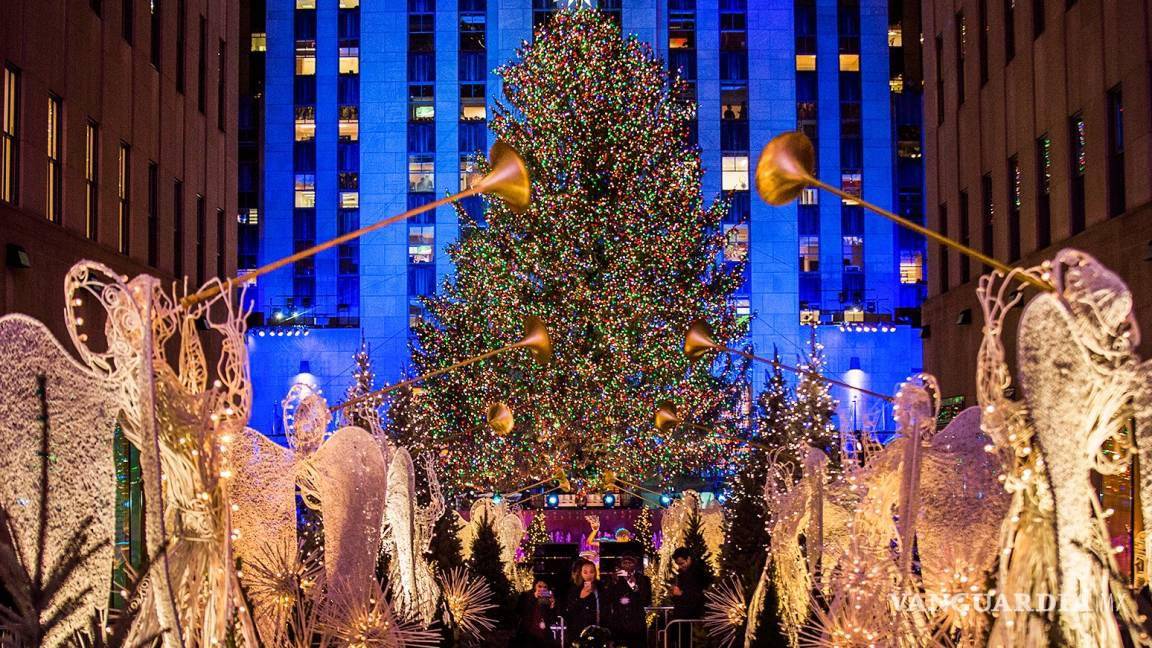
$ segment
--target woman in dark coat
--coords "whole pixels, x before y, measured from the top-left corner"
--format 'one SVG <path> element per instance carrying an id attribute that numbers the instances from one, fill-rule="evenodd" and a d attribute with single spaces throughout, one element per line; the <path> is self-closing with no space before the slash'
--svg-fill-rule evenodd
<path id="1" fill-rule="evenodd" d="M 554 622 L 557 614 L 555 598 L 544 580 L 539 579 L 535 581 L 533 589 L 520 594 L 516 610 L 517 626 L 516 633 L 510 645 L 511 648 L 522 648 L 539 647 L 550 648 L 557 645 L 550 629 Z"/>
<path id="2" fill-rule="evenodd" d="M 566 641 L 570 644 L 579 638 L 584 629 L 590 626 L 607 626 L 609 609 L 605 594 L 597 575 L 597 568 L 591 561 L 581 558 L 575 565 L 572 576 L 572 583 L 565 608 Z"/>

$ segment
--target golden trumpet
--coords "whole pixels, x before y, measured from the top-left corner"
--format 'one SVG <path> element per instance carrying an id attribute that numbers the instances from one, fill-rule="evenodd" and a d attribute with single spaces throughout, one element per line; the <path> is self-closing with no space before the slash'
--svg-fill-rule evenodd
<path id="1" fill-rule="evenodd" d="M 489 427 L 499 436 L 506 436 L 511 432 L 514 426 L 514 416 L 512 411 L 504 402 L 496 402 L 489 406 L 486 417 Z"/>
<path id="2" fill-rule="evenodd" d="M 814 176 L 815 153 L 811 142 L 802 132 L 787 132 L 773 138 L 765 147 L 757 164 L 755 181 L 758 194 L 770 205 L 779 206 L 795 200 L 804 189 L 809 186 L 822 189 L 860 206 L 940 244 L 953 249 L 1007 275 L 1014 268 L 1002 262 L 924 226 L 904 218 L 831 185 L 821 181 Z M 1047 292 L 1055 289 L 1047 282 L 1027 274 L 1018 274 L 1019 279 Z"/>
<path id="3" fill-rule="evenodd" d="M 662 401 L 657 407 L 655 414 L 655 426 L 661 433 L 669 433 L 682 423 L 675 404 L 670 401 Z"/>
<path id="4" fill-rule="evenodd" d="M 489 151 L 491 170 L 470 188 L 372 224 L 259 267 L 241 276 L 216 283 L 182 299 L 181 306 L 189 307 L 239 285 L 243 285 L 263 275 L 300 260 L 358 238 L 370 232 L 461 199 L 480 193 L 498 196 L 516 213 L 522 213 L 530 205 L 531 181 L 526 164 L 519 154 L 504 142 L 497 140 Z"/>

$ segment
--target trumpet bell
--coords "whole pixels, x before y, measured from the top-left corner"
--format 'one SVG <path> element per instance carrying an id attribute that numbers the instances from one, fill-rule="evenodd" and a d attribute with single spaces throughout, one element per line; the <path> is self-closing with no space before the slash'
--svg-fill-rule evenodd
<path id="1" fill-rule="evenodd" d="M 552 345 L 545 323 L 538 317 L 534 316 L 526 316 L 524 320 L 524 334 L 517 346 L 528 348 L 537 362 L 542 365 L 547 365 L 553 356 Z"/>
<path id="2" fill-rule="evenodd" d="M 663 401 L 658 406 L 655 413 L 655 427 L 661 432 L 666 434 L 682 423 L 681 419 L 674 404 L 669 401 Z"/>
<path id="3" fill-rule="evenodd" d="M 800 132 L 787 132 L 773 138 L 765 147 L 759 159 L 756 170 L 756 188 L 761 198 L 771 205 L 778 206 L 786 204 L 796 199 L 809 184 L 814 174 L 815 155 L 812 143 L 807 136 Z"/>
<path id="4" fill-rule="evenodd" d="M 512 411 L 504 402 L 497 402 L 490 405 L 487 412 L 487 422 L 490 428 L 499 436 L 506 436 L 511 432 L 514 426 L 514 416 Z"/>
<path id="5" fill-rule="evenodd" d="M 483 193 L 499 196 L 517 214 L 523 213 L 528 207 L 530 203 L 531 184 L 529 172 L 523 159 L 516 150 L 501 140 L 497 140 L 490 149 L 489 156 L 491 170 L 479 181 L 478 186 Z"/>
<path id="6" fill-rule="evenodd" d="M 689 360 L 696 361 L 703 357 L 708 352 L 718 348 L 709 325 L 702 318 L 693 321 L 690 325 L 685 338 L 684 351 Z"/>

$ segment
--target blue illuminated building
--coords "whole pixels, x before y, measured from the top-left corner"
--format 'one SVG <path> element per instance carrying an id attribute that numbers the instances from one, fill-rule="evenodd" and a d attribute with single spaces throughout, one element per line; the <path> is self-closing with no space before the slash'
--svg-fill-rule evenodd
<path id="1" fill-rule="evenodd" d="M 922 220 L 918 85 L 904 82 L 900 14 L 884 0 L 596 0 L 570 3 L 551 0 L 267 0 L 262 192 L 259 249 L 240 256 L 264 263 L 458 190 L 472 179 L 472 156 L 493 142 L 485 122 L 502 86 L 494 73 L 560 4 L 593 4 L 648 43 L 690 82 L 700 109 L 693 132 L 707 169 L 703 189 L 707 200 L 734 191 L 726 257 L 751 260 L 736 305 L 751 318 L 751 341 L 759 354 L 770 355 L 775 344 L 786 362 L 794 361 L 814 327 L 827 352 L 829 374 L 884 393 L 921 366 L 919 307 L 924 292 L 923 241 L 843 200 L 809 191 L 793 206 L 770 208 L 749 190 L 758 152 L 775 133 L 802 128 L 817 143 L 818 176 L 916 220 Z M 363 337 L 369 343 L 378 380 L 394 381 L 408 369 L 409 322 L 420 315 L 419 297 L 432 293 L 453 270 L 445 248 L 460 236 L 460 222 L 450 207 L 389 227 L 260 279 L 253 297 L 264 322 L 248 338 L 256 377 L 253 426 L 275 431 L 278 400 L 301 372 L 338 401 L 351 380 L 353 356 Z M 838 390 L 844 429 L 891 417 L 879 404 Z M 464 205 L 473 214 L 481 207 L 478 199 Z M 760 387 L 764 373 L 756 369 L 753 381 Z"/>

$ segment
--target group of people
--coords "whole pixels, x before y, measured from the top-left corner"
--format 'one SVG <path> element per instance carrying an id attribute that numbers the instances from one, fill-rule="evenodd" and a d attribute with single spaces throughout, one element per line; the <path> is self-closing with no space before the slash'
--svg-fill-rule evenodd
<path id="1" fill-rule="evenodd" d="M 613 645 L 617 648 L 642 648 L 647 646 L 648 632 L 646 609 L 652 605 L 652 582 L 643 572 L 641 560 L 635 554 L 620 557 L 617 570 L 606 578 L 601 578 L 596 565 L 583 557 L 575 562 L 564 599 L 559 600 L 544 579 L 537 579 L 532 590 L 521 594 L 516 608 L 517 626 L 512 646 L 531 646 L 556 647 L 561 645 L 552 628 L 557 625 L 564 626 L 564 648 L 575 646 L 583 648 Z M 676 572 L 667 589 L 672 609 L 669 619 L 698 619 L 704 614 L 704 591 L 709 585 L 707 573 L 700 569 L 690 551 L 682 546 L 673 553 Z"/>

